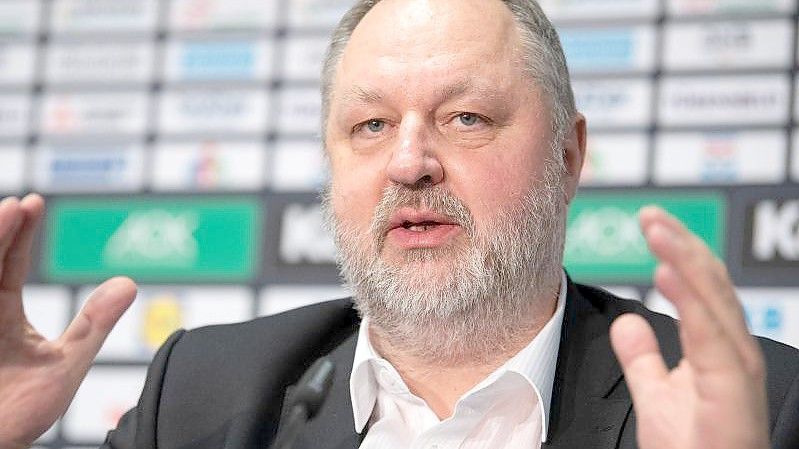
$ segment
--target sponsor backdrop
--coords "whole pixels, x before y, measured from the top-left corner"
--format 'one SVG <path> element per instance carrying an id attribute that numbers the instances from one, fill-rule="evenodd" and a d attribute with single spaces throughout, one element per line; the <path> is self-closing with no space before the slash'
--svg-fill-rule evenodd
<path id="1" fill-rule="evenodd" d="M 113 332 L 70 410 L 38 443 L 41 448 L 95 447 L 139 394 L 148 359 L 175 328 L 244 320 L 347 294 L 336 275 L 334 246 L 323 227 L 316 191 L 326 180 L 319 140 L 318 72 L 329 32 L 352 0 L 0 0 L 0 196 L 36 191 L 46 194 L 50 207 L 25 305 L 32 320 L 47 336 L 57 336 L 97 282 L 115 273 L 129 274 L 143 286 L 137 302 Z M 560 29 L 580 108 L 588 117 L 590 137 L 582 191 L 570 211 L 565 263 L 575 279 L 599 284 L 662 311 L 673 312 L 650 286 L 654 262 L 637 227 L 635 212 L 642 204 L 659 203 L 681 218 L 726 260 L 739 288 L 753 332 L 799 346 L 799 139 L 797 133 L 797 10 L 795 0 L 540 0 Z"/>

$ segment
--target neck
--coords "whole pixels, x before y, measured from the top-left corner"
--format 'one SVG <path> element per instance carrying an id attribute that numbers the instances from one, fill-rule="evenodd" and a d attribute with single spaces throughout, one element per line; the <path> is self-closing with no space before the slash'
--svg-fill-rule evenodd
<path id="1" fill-rule="evenodd" d="M 377 352 L 394 366 L 412 393 L 423 399 L 440 419 L 445 419 L 453 415 L 455 404 L 463 395 L 518 353 L 534 339 L 554 314 L 557 304 L 557 292 L 546 301 L 537 301 L 526 311 L 517 311 L 506 324 L 489 330 L 491 335 L 482 335 L 477 328 L 465 329 L 461 326 L 452 326 L 442 322 L 437 325 L 415 326 L 416 331 L 413 336 L 394 328 L 388 330 L 370 323 L 369 333 L 372 344 Z M 448 345 L 448 350 L 443 350 L 442 345 Z"/>

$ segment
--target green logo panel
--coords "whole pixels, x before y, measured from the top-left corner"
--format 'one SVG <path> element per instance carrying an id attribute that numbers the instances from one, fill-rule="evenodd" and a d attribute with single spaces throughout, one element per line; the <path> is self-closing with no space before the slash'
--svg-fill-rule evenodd
<path id="1" fill-rule="evenodd" d="M 45 255 L 42 265 L 43 274 L 48 280 L 62 282 L 94 282 L 115 275 L 125 275 L 142 282 L 177 281 L 201 282 L 248 281 L 256 274 L 261 228 L 261 207 L 258 199 L 247 197 L 172 199 L 101 200 L 69 199 L 55 201 L 50 208 L 47 221 Z"/>
<path id="2" fill-rule="evenodd" d="M 677 217 L 693 232 L 702 238 L 716 255 L 723 257 L 725 228 L 726 202 L 722 194 L 714 192 L 680 192 L 667 193 L 581 193 L 573 202 L 569 211 L 564 264 L 572 277 L 581 282 L 619 283 L 650 283 L 657 262 L 650 252 L 639 227 L 637 215 L 640 208 L 647 205 L 658 205 Z"/>

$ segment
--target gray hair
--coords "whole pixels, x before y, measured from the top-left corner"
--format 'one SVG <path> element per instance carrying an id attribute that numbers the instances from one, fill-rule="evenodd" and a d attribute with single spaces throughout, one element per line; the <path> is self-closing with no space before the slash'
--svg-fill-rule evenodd
<path id="1" fill-rule="evenodd" d="M 576 113 L 575 103 L 565 56 L 557 32 L 538 4 L 535 0 L 502 0 L 512 13 L 519 28 L 528 74 L 543 91 L 546 98 L 551 101 L 552 113 L 553 147 L 559 147 Z M 322 128 L 326 130 L 328 120 L 332 86 L 336 69 L 353 32 L 363 18 L 380 0 L 357 0 L 355 4 L 343 17 L 334 31 L 325 57 L 321 79 L 322 99 Z"/>

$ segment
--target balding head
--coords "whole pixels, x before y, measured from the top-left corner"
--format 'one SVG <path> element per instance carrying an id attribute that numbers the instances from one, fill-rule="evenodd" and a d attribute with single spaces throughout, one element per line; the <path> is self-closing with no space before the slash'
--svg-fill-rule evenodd
<path id="1" fill-rule="evenodd" d="M 388 30 L 395 30 L 397 26 L 419 23 L 419 15 L 426 9 L 431 12 L 436 8 L 450 8 L 459 12 L 480 11 L 480 17 L 472 30 L 482 39 L 489 35 L 489 30 L 507 31 L 508 11 L 516 28 L 518 39 L 512 43 L 518 46 L 523 67 L 534 84 L 530 87 L 541 89 L 552 109 L 552 128 L 556 141 L 562 140 L 576 113 L 572 88 L 564 54 L 556 31 L 536 2 L 532 0 L 483 0 L 470 5 L 466 2 L 399 0 L 359 0 L 344 16 L 333 33 L 324 62 L 322 77 L 323 135 L 327 127 L 334 84 L 337 70 L 351 38 L 368 14 L 372 23 L 370 30 L 374 38 L 378 38 Z"/>

